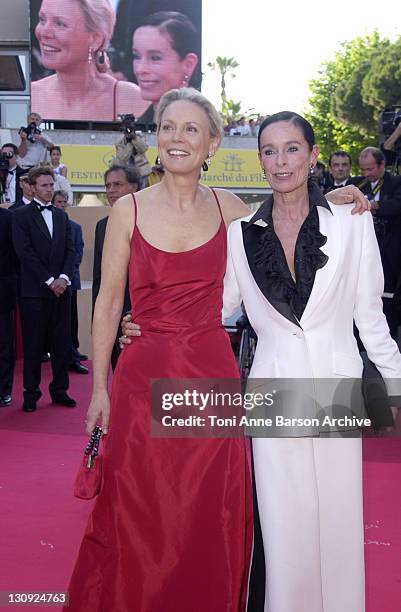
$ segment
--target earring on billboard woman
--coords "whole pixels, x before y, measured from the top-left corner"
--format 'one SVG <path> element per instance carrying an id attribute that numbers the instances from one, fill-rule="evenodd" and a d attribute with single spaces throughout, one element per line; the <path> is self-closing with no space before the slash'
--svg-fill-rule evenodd
<path id="1" fill-rule="evenodd" d="M 88 64 L 92 64 L 93 62 L 93 51 L 92 47 L 89 47 L 88 54 Z"/>
<path id="2" fill-rule="evenodd" d="M 203 162 L 202 166 L 202 170 L 205 172 L 207 172 L 211 163 L 211 154 L 209 151 L 208 156 L 204 162 Z"/>
<path id="3" fill-rule="evenodd" d="M 189 75 L 185 74 L 183 78 L 182 85 L 182 87 L 188 87 L 189 79 Z"/>

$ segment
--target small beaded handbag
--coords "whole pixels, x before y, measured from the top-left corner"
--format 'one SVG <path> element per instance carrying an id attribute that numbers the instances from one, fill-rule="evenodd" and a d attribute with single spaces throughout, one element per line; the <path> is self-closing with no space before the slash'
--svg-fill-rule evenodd
<path id="1" fill-rule="evenodd" d="M 74 487 L 74 493 L 75 497 L 88 500 L 94 498 L 100 491 L 102 481 L 103 461 L 103 456 L 99 454 L 99 447 L 102 434 L 102 429 L 96 426 L 91 435 L 88 443 L 85 449 L 83 460 L 76 477 Z"/>

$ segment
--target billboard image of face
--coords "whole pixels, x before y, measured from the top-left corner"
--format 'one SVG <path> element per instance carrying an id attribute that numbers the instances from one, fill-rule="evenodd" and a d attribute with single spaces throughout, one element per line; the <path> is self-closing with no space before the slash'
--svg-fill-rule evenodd
<path id="1" fill-rule="evenodd" d="M 201 0 L 191 2 L 123 0 L 31 0 L 32 73 L 31 108 L 47 120 L 116 121 L 119 115 L 133 113 L 139 123 L 152 123 L 154 109 L 163 93 L 173 88 L 185 86 L 200 86 Z M 191 18 L 177 10 L 183 5 L 197 23 L 196 28 Z M 164 10 L 167 4 L 170 10 Z"/>

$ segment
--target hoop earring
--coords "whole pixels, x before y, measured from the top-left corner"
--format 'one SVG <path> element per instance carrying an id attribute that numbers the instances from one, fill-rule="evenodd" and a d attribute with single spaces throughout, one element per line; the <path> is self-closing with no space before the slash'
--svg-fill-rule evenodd
<path id="1" fill-rule="evenodd" d="M 89 47 L 88 52 L 88 63 L 89 65 L 93 63 L 93 51 L 92 47 Z"/>

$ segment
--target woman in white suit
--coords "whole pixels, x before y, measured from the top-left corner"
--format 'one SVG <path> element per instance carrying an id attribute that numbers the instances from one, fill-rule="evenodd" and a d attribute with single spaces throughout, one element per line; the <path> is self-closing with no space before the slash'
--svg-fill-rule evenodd
<path id="1" fill-rule="evenodd" d="M 228 264 L 225 282 L 224 305 L 227 316 L 243 301 L 250 321 L 258 336 L 258 344 L 250 377 L 257 378 L 325 379 L 339 377 L 361 378 L 363 366 L 353 332 L 354 319 L 369 356 L 385 379 L 389 395 L 401 395 L 401 357 L 396 344 L 391 338 L 382 310 L 383 274 L 371 214 L 351 216 L 349 205 L 333 207 L 307 179 L 319 155 L 311 125 L 296 113 L 282 112 L 267 118 L 260 127 L 258 142 L 260 163 L 274 192 L 255 214 L 233 222 L 230 226 Z M 297 437 L 296 431 L 293 438 L 253 438 L 253 449 L 256 486 L 266 568 L 265 612 L 364 612 L 364 574 L 361 439 L 355 438 Z"/>

